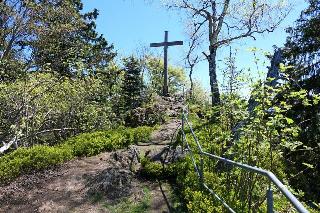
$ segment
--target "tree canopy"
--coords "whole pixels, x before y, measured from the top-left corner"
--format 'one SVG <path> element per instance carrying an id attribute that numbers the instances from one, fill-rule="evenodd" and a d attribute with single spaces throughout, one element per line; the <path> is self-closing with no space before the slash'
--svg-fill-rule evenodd
<path id="1" fill-rule="evenodd" d="M 320 153 L 319 149 L 320 131 L 320 105 L 319 101 L 320 87 L 320 34 L 319 30 L 320 22 L 320 0 L 310 0 L 308 8 L 301 13 L 300 18 L 296 21 L 296 26 L 288 29 L 289 36 L 285 45 L 285 63 L 288 68 L 282 74 L 284 79 L 290 83 L 290 87 L 289 91 L 293 91 L 297 93 L 302 90 L 305 91 L 305 96 L 303 101 L 291 100 L 293 108 L 290 114 L 299 125 L 301 129 L 300 141 L 302 141 L 301 152 L 289 155 L 291 170 L 296 172 L 304 170 L 302 177 L 293 177 L 292 182 L 300 189 L 304 189 L 310 199 L 315 199 L 320 192 L 320 186 L 318 181 L 311 189 L 308 184 L 314 180 L 319 178 L 320 164 Z M 307 161 L 314 169 L 307 168 L 300 163 Z M 308 104 L 306 100 L 313 100 L 313 104 Z"/>
<path id="2" fill-rule="evenodd" d="M 0 3 L 0 81 L 13 80 L 27 72 L 33 71 L 50 72 L 56 72 L 61 75 L 68 76 L 94 74 L 100 69 L 108 64 L 115 56 L 112 45 L 109 45 L 104 37 L 96 32 L 95 20 L 98 15 L 98 10 L 82 14 L 82 1 L 72 0 L 61 1 L 57 0 L 43 1 L 29 0 L 25 1 L 19 0 L 5 0 Z"/>
<path id="3" fill-rule="evenodd" d="M 189 46 L 184 58 L 187 68 L 172 64 L 168 66 L 170 97 L 162 97 L 164 60 L 152 54 L 118 56 L 113 45 L 108 43 L 107 38 L 97 32 L 96 24 L 99 13 L 97 9 L 84 13 L 82 0 L 1 0 L 0 5 L 0 186 L 24 173 L 40 171 L 65 162 L 76 157 L 86 157 L 138 144 L 125 151 L 131 156 L 121 156 L 122 151 L 106 155 L 106 158 L 114 158 L 115 165 L 129 165 L 128 174 L 145 175 L 156 180 L 168 178 L 178 188 L 184 212 L 225 212 L 224 207 L 213 193 L 198 184 L 202 180 L 238 212 L 264 212 L 268 209 L 266 188 L 269 196 L 274 186 L 265 177 L 233 167 L 226 166 L 221 160 L 215 161 L 203 156 L 217 155 L 241 163 L 267 170 L 277 176 L 303 204 L 315 212 L 320 209 L 320 32 L 320 0 L 308 0 L 308 6 L 301 14 L 295 25 L 287 29 L 287 41 L 266 58 L 271 64 L 265 77 L 246 81 L 237 67 L 237 54 L 232 54 L 232 43 L 241 39 L 254 38 L 259 34 L 273 32 L 285 18 L 290 10 L 288 2 L 281 0 L 183 0 L 161 1 L 170 9 L 175 9 L 186 19 Z M 208 68 L 200 68 L 209 73 L 210 88 L 204 88 L 199 81 L 193 78 L 196 64 L 203 60 L 208 62 Z M 274 190 L 274 206 L 278 212 L 290 212 L 292 208 L 280 191 Z M 218 49 L 229 46 L 230 56 L 224 61 L 223 84 L 218 81 Z M 158 145 L 163 147 L 159 155 L 150 156 Z M 134 164 L 135 160 L 141 167 L 137 173 Z M 136 153 L 136 147 L 141 147 L 143 154 Z M 187 80 L 186 69 L 190 71 Z M 200 143 L 203 150 L 198 151 Z"/>
<path id="4" fill-rule="evenodd" d="M 187 30 L 190 38 L 189 46 L 190 50 L 187 56 L 189 65 L 198 62 L 199 53 L 195 52 L 200 50 L 209 64 L 209 77 L 211 92 L 211 102 L 213 106 L 220 104 L 220 97 L 219 84 L 217 80 L 217 53 L 218 49 L 240 39 L 249 38 L 255 39 L 255 35 L 271 32 L 275 30 L 285 18 L 290 10 L 290 7 L 282 0 L 277 1 L 267 0 L 234 1 L 228 0 L 178 0 L 168 1 L 164 0 L 163 3 L 170 9 L 176 9 L 181 10 L 183 17 L 186 17 Z M 203 41 L 207 41 L 205 44 L 209 47 L 203 47 Z"/>

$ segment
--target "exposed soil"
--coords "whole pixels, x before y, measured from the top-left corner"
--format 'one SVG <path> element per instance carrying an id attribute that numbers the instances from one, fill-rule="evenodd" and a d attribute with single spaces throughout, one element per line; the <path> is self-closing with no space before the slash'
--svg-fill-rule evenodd
<path id="1" fill-rule="evenodd" d="M 114 152 L 104 153 L 97 156 L 72 160 L 59 167 L 22 176 L 15 181 L 5 186 L 0 187 L 0 212 L 83 212 L 87 213 L 94 212 L 113 212 L 105 206 L 111 206 L 116 205 L 126 199 L 133 203 L 138 203 L 142 201 L 146 195 L 144 189 L 148 189 L 150 197 L 150 204 L 146 212 L 169 212 L 171 193 L 170 185 L 166 183 L 152 182 L 142 179 L 138 174 L 139 167 L 138 156 L 144 154 L 155 156 L 160 153 L 168 146 L 180 123 L 175 117 L 180 109 L 180 105 L 173 100 L 168 100 L 161 102 L 168 108 L 168 112 L 172 119 L 161 126 L 158 130 L 153 133 L 150 143 L 146 144 L 140 144 L 132 146 L 127 149 Z"/>

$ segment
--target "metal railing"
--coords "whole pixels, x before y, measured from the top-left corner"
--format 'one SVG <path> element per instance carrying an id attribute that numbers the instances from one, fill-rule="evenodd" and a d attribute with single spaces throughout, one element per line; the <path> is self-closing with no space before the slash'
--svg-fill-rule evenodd
<path id="1" fill-rule="evenodd" d="M 231 212 L 235 212 L 224 200 L 211 189 L 208 186 L 204 181 L 204 164 L 203 157 L 205 156 L 225 163 L 226 164 L 251 172 L 261 175 L 269 179 L 270 183 L 267 192 L 267 212 L 269 213 L 274 212 L 273 207 L 273 192 L 271 186 L 273 183 L 290 202 L 295 208 L 298 212 L 305 213 L 309 212 L 298 200 L 281 182 L 272 172 L 256 167 L 245 164 L 238 162 L 209 153 L 204 151 L 197 138 L 191 125 L 188 120 L 188 111 L 184 108 L 182 112 L 182 123 L 181 127 L 182 131 L 182 149 L 186 148 L 189 153 L 190 153 L 192 162 L 196 172 L 199 178 L 201 185 L 207 190 L 218 200 L 223 204 L 225 208 Z M 189 127 L 190 131 L 198 149 L 198 153 L 200 156 L 200 166 L 198 166 L 196 161 L 194 157 L 194 153 L 191 148 L 186 138 L 186 135 L 184 129 L 186 125 Z"/>

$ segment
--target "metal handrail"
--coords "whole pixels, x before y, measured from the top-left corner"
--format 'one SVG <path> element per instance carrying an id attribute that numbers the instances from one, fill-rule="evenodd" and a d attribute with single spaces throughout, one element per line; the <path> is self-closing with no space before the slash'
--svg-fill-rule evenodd
<path id="1" fill-rule="evenodd" d="M 267 177 L 270 181 L 270 182 L 274 184 L 291 203 L 295 207 L 298 212 L 303 213 L 307 213 L 309 212 L 298 200 L 272 172 L 263 169 L 238 162 L 229 159 L 214 155 L 210 153 L 204 151 L 195 134 L 191 125 L 188 120 L 188 111 L 185 109 L 183 109 L 182 114 L 182 147 L 185 147 L 184 142 L 186 145 L 187 151 L 189 151 L 191 155 L 192 161 L 201 183 L 203 186 L 205 188 L 217 199 L 231 212 L 235 212 L 228 204 L 211 189 L 204 183 L 203 178 L 203 160 L 202 156 L 206 156 L 212 159 L 218 160 L 230 165 L 243 169 L 247 171 L 251 172 Z M 194 154 L 187 140 L 186 141 L 186 136 L 184 131 L 185 123 L 189 128 L 193 138 L 196 143 L 198 149 L 198 153 L 199 153 L 201 157 L 200 162 L 200 168 L 196 163 L 194 158 Z M 267 191 L 267 208 L 268 212 L 273 212 L 273 193 L 271 187 L 271 183 Z"/>

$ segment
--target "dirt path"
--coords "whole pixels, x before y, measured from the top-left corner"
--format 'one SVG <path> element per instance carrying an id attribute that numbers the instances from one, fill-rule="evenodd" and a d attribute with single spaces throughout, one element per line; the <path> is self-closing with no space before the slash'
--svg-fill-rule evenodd
<path id="1" fill-rule="evenodd" d="M 6 186 L 0 187 L 0 212 L 74 212 L 83 212 L 87 213 L 94 212 L 169 212 L 168 203 L 170 206 L 171 194 L 171 186 L 167 183 L 151 182 L 143 179 L 135 172 L 138 166 L 137 159 L 135 159 L 136 153 L 148 153 L 157 154 L 167 146 L 180 123 L 175 117 L 168 122 L 162 125 L 158 130 L 153 133 L 151 142 L 148 144 L 140 144 L 132 146 L 125 150 L 121 150 L 116 152 L 105 153 L 92 157 L 73 160 L 57 168 L 20 177 L 17 180 Z"/>

